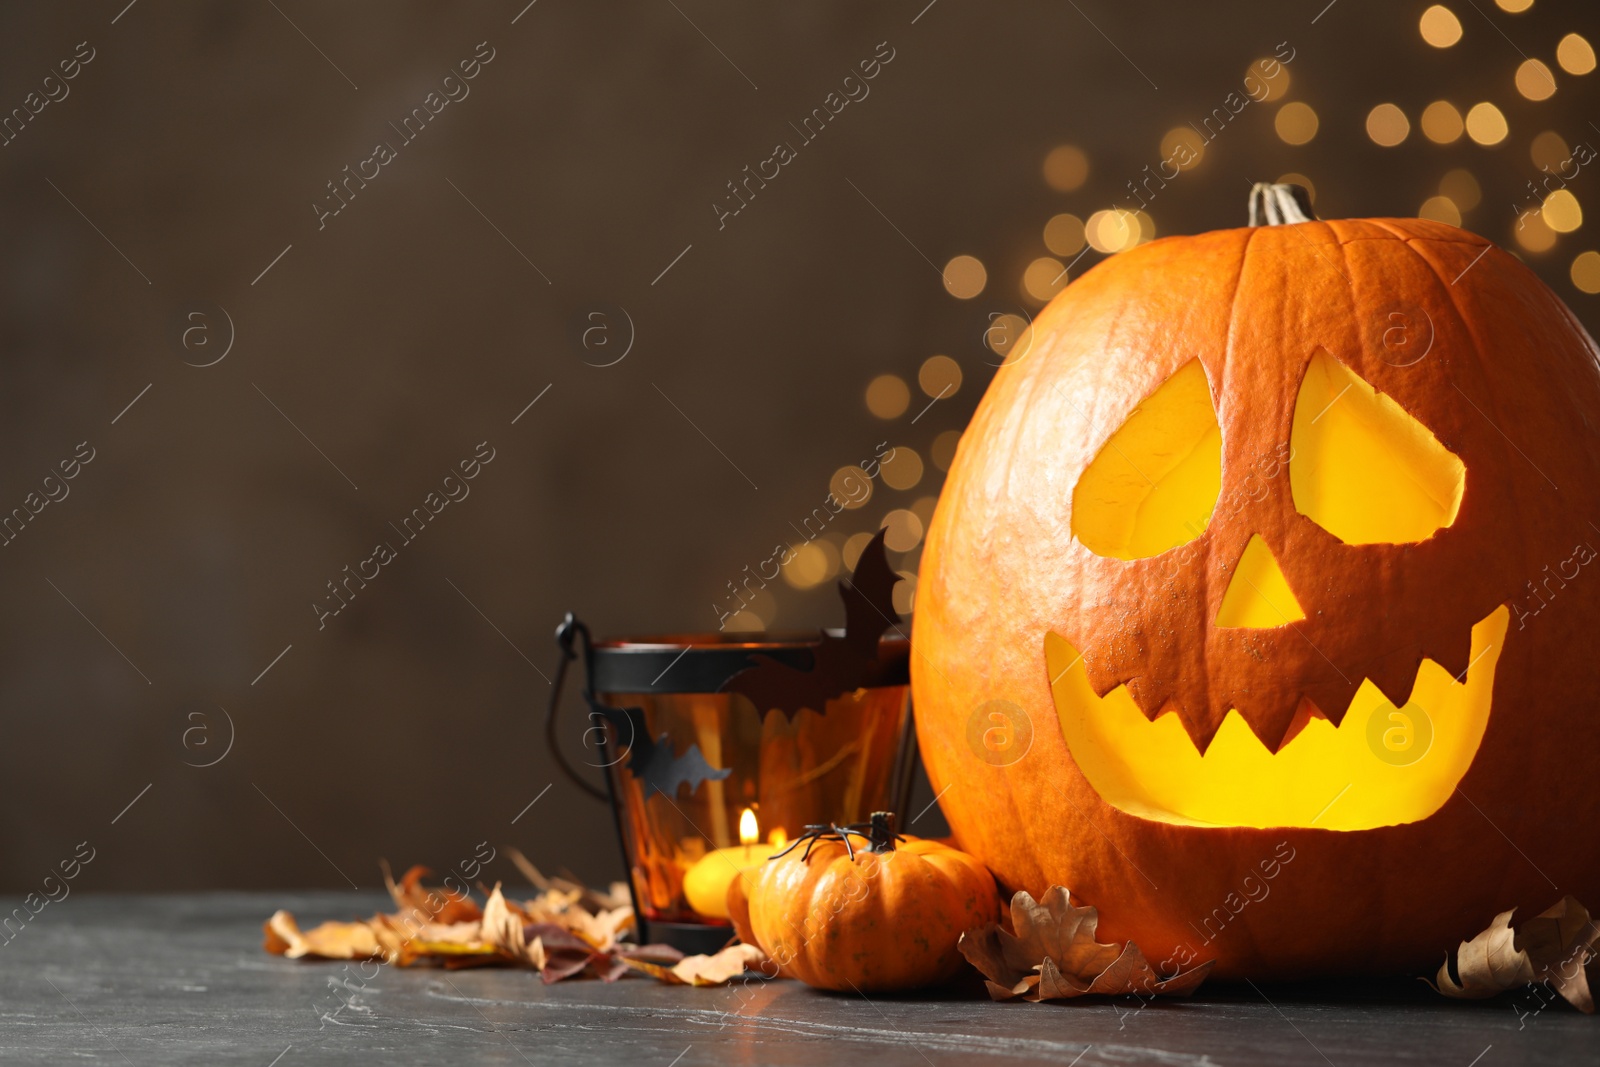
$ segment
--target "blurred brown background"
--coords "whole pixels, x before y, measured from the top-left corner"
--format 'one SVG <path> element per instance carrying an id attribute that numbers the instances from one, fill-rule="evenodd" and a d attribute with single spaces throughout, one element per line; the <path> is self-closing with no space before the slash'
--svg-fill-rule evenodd
<path id="1" fill-rule="evenodd" d="M 595 880 L 621 871 L 605 811 L 558 778 L 539 729 L 558 618 L 574 607 L 600 632 L 716 628 L 728 588 L 821 503 L 836 472 L 891 443 L 902 457 L 863 506 L 846 512 L 736 624 L 788 628 L 836 623 L 839 562 L 888 516 L 908 575 L 951 446 L 986 385 L 1011 326 L 1122 242 L 1242 224 L 1248 180 L 1303 174 L 1324 216 L 1455 214 L 1465 226 L 1523 254 L 1593 329 L 1600 307 L 1591 167 L 1541 207 L 1526 185 L 1600 139 L 1591 41 L 1600 41 L 1600 13 L 1591 2 L 1451 0 L 1444 16 L 1422 3 L 932 3 L 758 5 L 662 0 L 639 3 L 111 3 L 8 5 L 0 13 L 0 108 L 12 115 L 1 151 L 0 513 L 56 495 L 1 548 L 0 889 L 26 891 L 85 838 L 98 850 L 85 889 L 378 884 L 378 858 L 450 868 L 486 839 Z M 391 530 L 483 442 L 494 458 L 411 544 Z M 1187 138 L 1204 151 L 1131 222 L 1101 215 Z M 1290 62 L 1205 145 L 1181 130 L 1244 96 L 1252 63 L 1278 55 Z M 399 554 L 335 616 L 328 585 L 383 540 Z M 735 216 L 727 183 L 762 165 L 784 139 L 797 153 Z M 336 205 L 327 184 L 364 165 L 382 140 L 396 156 Z M 407 143 L 395 128 L 434 92 L 458 94 Z M 806 143 L 795 128 L 833 92 L 856 95 Z M 44 481 L 83 441 L 95 457 L 70 482 Z M 443 80 L 474 54 L 492 56 L 469 82 Z M 876 78 L 845 84 L 876 53 Z"/>

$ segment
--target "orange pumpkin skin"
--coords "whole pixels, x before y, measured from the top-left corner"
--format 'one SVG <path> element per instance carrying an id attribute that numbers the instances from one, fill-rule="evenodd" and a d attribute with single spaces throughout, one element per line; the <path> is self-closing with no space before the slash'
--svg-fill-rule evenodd
<path id="1" fill-rule="evenodd" d="M 1600 901 L 1600 718 L 1600 658 L 1581 646 L 1600 630 L 1600 567 L 1548 578 L 1582 546 L 1600 546 L 1600 415 L 1600 352 L 1560 300 L 1514 257 L 1459 229 L 1413 218 L 1298 223 L 1163 239 L 1108 259 L 1066 289 L 1038 316 L 1026 355 L 999 369 L 963 438 L 930 527 L 917 588 L 912 669 L 921 753 L 959 846 L 985 862 L 1005 889 L 1040 893 L 1057 882 L 1100 909 L 1106 940 L 1134 939 L 1160 971 L 1214 957 L 1218 978 L 1279 978 L 1356 973 L 1422 973 L 1504 908 L 1536 912 L 1564 893 Z M 1468 668 L 1466 633 L 1501 604 L 1511 608 L 1485 733 L 1465 775 L 1437 812 L 1413 822 L 1356 830 L 1190 825 L 1132 815 L 1101 798 L 1064 740 L 1040 643 L 1052 631 L 1078 647 L 1096 694 L 1125 683 L 1146 716 L 1172 711 L 1202 750 L 1233 706 L 1271 750 L 1307 695 L 1322 709 L 1344 708 L 1362 677 L 1404 695 L 1424 656 L 1455 674 Z M 1325 349 L 1422 423 L 1466 465 L 1465 488 L 1455 522 L 1418 544 L 1345 544 L 1296 511 L 1286 473 L 1242 484 L 1289 441 L 1300 379 L 1315 349 Z M 1101 558 L 1073 536 L 1073 486 L 1129 412 L 1196 356 L 1205 370 L 1221 434 L 1223 502 L 1175 569 L 1167 558 Z M 1280 630 L 1218 630 L 1218 599 L 1250 537 L 1264 537 L 1307 617 Z M 1015 762 L 985 761 L 969 739 L 974 713 L 993 700 L 1011 701 L 1032 729 L 1031 747 Z M 1432 331 L 1427 357 L 1404 367 L 1392 348 L 1395 327 Z"/>
<path id="2" fill-rule="evenodd" d="M 853 860 L 839 840 L 814 841 L 807 859 L 804 845 L 763 865 L 749 894 L 749 922 L 757 942 L 786 977 L 797 978 L 816 988 L 846 992 L 909 990 L 948 981 L 965 965 L 957 947 L 962 932 L 997 920 L 1000 904 L 992 875 L 972 857 L 933 841 L 907 837 L 891 852 L 869 852 L 856 841 Z"/>

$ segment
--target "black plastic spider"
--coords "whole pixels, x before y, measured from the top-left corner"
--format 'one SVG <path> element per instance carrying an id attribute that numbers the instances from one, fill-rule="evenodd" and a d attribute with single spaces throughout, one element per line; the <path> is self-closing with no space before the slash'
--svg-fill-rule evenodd
<path id="1" fill-rule="evenodd" d="M 807 824 L 801 833 L 781 851 L 768 858 L 774 860 L 786 855 L 803 842 L 807 844 L 801 860 L 808 860 L 811 849 L 816 842 L 823 840 L 839 840 L 845 845 L 849 859 L 855 859 L 851 836 L 864 838 L 873 852 L 892 852 L 897 842 L 904 838 L 895 832 L 893 812 L 874 812 L 869 821 L 841 826 L 837 824 Z"/>

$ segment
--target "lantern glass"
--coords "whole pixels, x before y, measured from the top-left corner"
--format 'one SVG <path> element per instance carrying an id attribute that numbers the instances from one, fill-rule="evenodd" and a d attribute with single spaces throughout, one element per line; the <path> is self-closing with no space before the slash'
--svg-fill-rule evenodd
<path id="1" fill-rule="evenodd" d="M 597 643 L 595 699 L 616 708 L 640 708 L 649 737 L 681 757 L 695 744 L 707 765 L 727 775 L 679 784 L 669 793 L 652 790 L 629 769 L 630 740 L 606 725 L 605 760 L 636 907 L 651 939 L 684 944 L 683 930 L 701 927 L 707 945 L 727 940 L 726 889 L 739 870 L 757 866 L 813 824 L 865 822 L 874 810 L 904 810 L 915 758 L 907 667 L 910 651 L 906 641 L 884 640 L 874 683 L 827 700 L 821 715 L 807 706 L 792 714 L 776 708 L 762 712 L 742 693 L 721 692 L 725 664 L 751 665 L 748 654 L 809 657 L 815 641 L 741 643 L 719 634 L 674 639 Z M 647 680 L 654 662 L 670 662 L 682 688 L 706 691 L 661 691 L 672 683 L 630 688 L 628 678 Z M 635 669 L 625 658 L 629 651 L 648 654 Z"/>
<path id="2" fill-rule="evenodd" d="M 659 792 L 645 798 L 643 784 L 626 770 L 626 759 L 608 768 L 622 811 L 622 826 L 636 901 L 647 920 L 672 922 L 725 921 L 725 916 L 699 912 L 685 894 L 685 876 L 714 849 L 747 849 L 759 862 L 812 824 L 864 822 L 872 811 L 895 808 L 895 762 L 909 722 L 908 686 L 861 689 L 828 702 L 824 716 L 803 708 L 791 721 L 780 711 L 760 716 L 745 696 L 733 694 L 605 694 L 600 698 L 616 706 L 641 706 L 652 735 L 697 742 L 710 765 L 731 770 L 726 779 L 705 781 L 672 797 Z"/>

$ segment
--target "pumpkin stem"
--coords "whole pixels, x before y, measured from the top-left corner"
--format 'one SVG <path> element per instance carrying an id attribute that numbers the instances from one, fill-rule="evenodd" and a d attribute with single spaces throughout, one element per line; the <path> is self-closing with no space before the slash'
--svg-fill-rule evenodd
<path id="1" fill-rule="evenodd" d="M 895 816 L 889 812 L 874 812 L 871 816 L 868 836 L 871 843 L 870 851 L 876 853 L 894 852 L 897 837 L 894 824 Z"/>
<path id="2" fill-rule="evenodd" d="M 1248 223 L 1251 227 L 1315 221 L 1316 217 L 1313 211 L 1308 191 L 1300 185 L 1259 182 L 1253 185 L 1250 194 Z"/>

